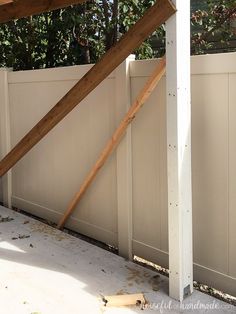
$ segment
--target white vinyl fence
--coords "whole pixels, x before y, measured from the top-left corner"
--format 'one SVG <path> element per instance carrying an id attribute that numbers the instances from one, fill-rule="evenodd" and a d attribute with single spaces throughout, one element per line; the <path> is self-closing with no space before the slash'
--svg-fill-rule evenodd
<path id="1" fill-rule="evenodd" d="M 193 201 L 194 279 L 236 295 L 236 53 L 192 57 L 192 147 Z M 101 171 L 68 222 L 68 227 L 96 239 L 118 247 L 121 255 L 127 256 L 132 245 L 132 253 L 168 268 L 168 252 L 166 138 L 165 79 L 163 79 L 140 112 L 118 148 Z M 130 57 L 102 83 L 34 148 L 2 179 L 0 196 L 5 204 L 10 204 L 36 215 L 57 222 L 106 143 L 156 64 L 157 60 L 141 61 L 134 61 Z M 2 69 L 0 73 L 0 151 L 1 157 L 23 137 L 88 70 L 91 66 L 77 66 L 64 68 L 17 72 L 13 72 Z"/>

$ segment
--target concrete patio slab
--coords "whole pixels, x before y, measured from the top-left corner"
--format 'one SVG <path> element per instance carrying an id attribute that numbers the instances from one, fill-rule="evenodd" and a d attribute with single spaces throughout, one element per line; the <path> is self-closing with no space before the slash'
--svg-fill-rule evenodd
<path id="1" fill-rule="evenodd" d="M 127 261 L 112 253 L 55 229 L 38 221 L 1 206 L 0 211 L 1 218 L 8 217 L 14 219 L 0 223 L 0 314 L 67 314 L 90 313 L 94 314 L 101 313 L 158 313 L 208 313 L 215 314 L 226 313 L 231 314 L 236 313 L 236 308 L 205 294 L 196 291 L 181 304 L 169 298 L 168 293 L 168 278 L 160 276 L 159 291 L 153 291 L 153 277 L 158 273 Z M 128 293 L 139 293 L 143 292 L 149 304 L 142 312 L 139 307 L 103 308 L 101 304 L 101 296 Z"/>

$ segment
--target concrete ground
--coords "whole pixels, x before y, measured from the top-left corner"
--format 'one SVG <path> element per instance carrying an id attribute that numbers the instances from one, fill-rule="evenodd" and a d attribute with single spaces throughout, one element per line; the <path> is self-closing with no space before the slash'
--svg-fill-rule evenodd
<path id="1" fill-rule="evenodd" d="M 205 313 L 215 314 L 226 313 L 236 313 L 236 308 L 205 294 L 196 291 L 184 301 L 182 305 L 168 297 L 168 278 L 161 276 L 158 286 L 153 277 L 158 273 L 142 267 L 102 249 L 50 227 L 38 221 L 0 206 L 0 264 L 0 314 L 37 314 L 120 313 Z M 104 308 L 101 303 L 101 295 L 110 295 L 126 293 L 139 293 L 143 292 L 149 304 L 142 312 L 139 307 Z M 153 291 L 153 288 L 158 288 L 158 291 Z"/>

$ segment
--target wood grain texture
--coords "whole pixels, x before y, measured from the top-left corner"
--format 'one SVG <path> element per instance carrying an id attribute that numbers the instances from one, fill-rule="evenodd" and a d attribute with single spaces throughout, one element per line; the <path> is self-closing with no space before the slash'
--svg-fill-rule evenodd
<path id="1" fill-rule="evenodd" d="M 36 0 L 38 1 L 32 0 L 20 0 L 16 1 L 4 0 L 0 0 L 0 5 L 2 4 L 0 11 L 0 23 L 4 23 L 12 20 L 21 18 L 26 17 L 32 15 L 38 14 L 49 11 L 65 7 L 72 5 L 82 3 L 87 1 L 85 0 Z"/>
<path id="2" fill-rule="evenodd" d="M 149 97 L 160 80 L 165 72 L 165 67 L 166 61 L 164 57 L 158 64 L 155 70 L 136 99 L 123 119 L 111 138 L 107 143 L 96 162 L 82 184 L 80 189 L 73 199 L 70 203 L 65 213 L 61 219 L 58 225 L 59 229 L 63 228 L 67 220 L 73 212 L 77 205 L 88 188 L 93 181 L 96 176 L 105 163 L 108 158 L 117 146 L 125 133 L 129 124 L 133 121 L 136 115 Z"/>
<path id="3" fill-rule="evenodd" d="M 9 3 L 13 2 L 13 0 L 0 0 L 0 5 L 8 4 Z"/>
<path id="4" fill-rule="evenodd" d="M 23 138 L 0 162 L 0 177 L 6 173 L 10 169 L 56 125 L 93 90 L 130 54 L 132 53 L 134 49 L 140 45 L 156 28 L 162 24 L 175 12 L 175 8 L 169 0 L 160 0 L 147 10 L 145 14 L 121 39 L 117 44 L 113 46 L 91 70 L 87 72 L 81 80 L 55 105 Z"/>
<path id="5" fill-rule="evenodd" d="M 146 304 L 146 301 L 144 295 L 141 293 L 137 293 L 139 294 L 125 294 L 121 295 L 105 296 L 102 299 L 103 302 L 106 307 L 110 307 L 108 306 L 115 307 L 125 306 L 134 305 L 139 306 L 141 307 Z"/>

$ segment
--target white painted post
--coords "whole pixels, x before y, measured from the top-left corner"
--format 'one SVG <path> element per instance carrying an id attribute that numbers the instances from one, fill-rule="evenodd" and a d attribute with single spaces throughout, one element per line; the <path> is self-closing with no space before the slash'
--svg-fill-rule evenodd
<path id="1" fill-rule="evenodd" d="M 118 222 L 118 243 L 119 255 L 131 260 L 133 259 L 132 248 L 132 158 L 131 135 L 131 124 L 127 130 L 125 135 L 118 147 L 116 155 L 117 157 L 117 200 Z M 131 105 L 130 82 L 129 66 L 130 62 L 135 59 L 135 56 L 131 55 L 116 69 L 116 124 L 118 125 Z"/>
<path id="2" fill-rule="evenodd" d="M 0 69 L 0 153 L 1 159 L 9 152 L 11 147 L 10 142 L 10 121 L 9 106 L 8 83 L 8 75 L 9 69 Z M 12 205 L 11 197 L 12 195 L 12 175 L 10 170 L 7 174 L 2 177 L 3 197 L 3 205 L 11 209 Z"/>
<path id="3" fill-rule="evenodd" d="M 167 134 L 168 156 L 168 217 L 169 239 L 169 267 L 170 271 L 169 282 L 169 292 L 170 296 L 180 301 L 187 295 L 192 293 L 193 289 L 193 269 L 192 246 L 192 198 L 191 175 L 191 114 L 190 91 L 190 0 L 172 0 L 178 11 L 166 22 L 166 40 L 167 72 Z"/>

